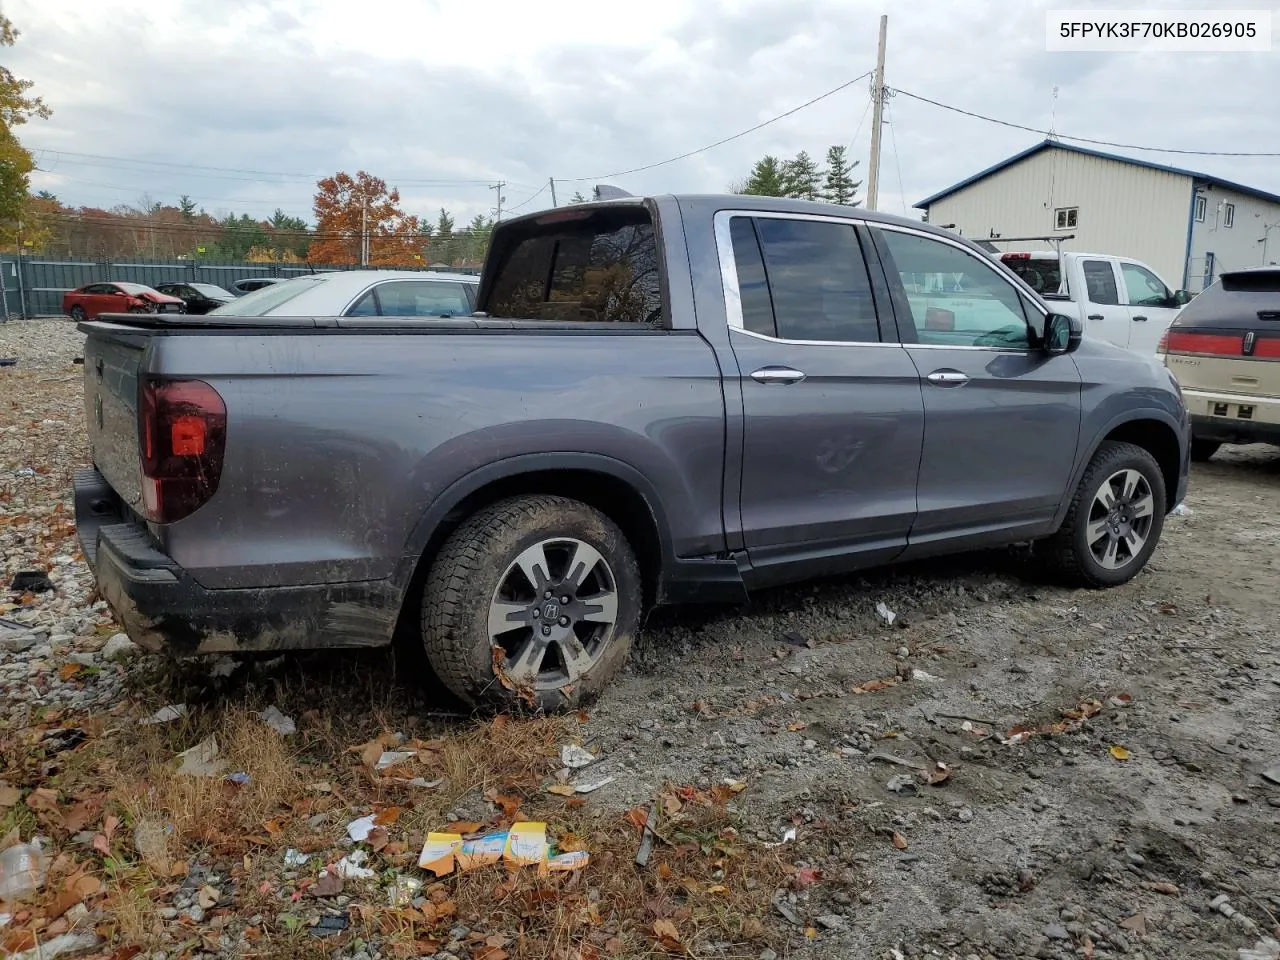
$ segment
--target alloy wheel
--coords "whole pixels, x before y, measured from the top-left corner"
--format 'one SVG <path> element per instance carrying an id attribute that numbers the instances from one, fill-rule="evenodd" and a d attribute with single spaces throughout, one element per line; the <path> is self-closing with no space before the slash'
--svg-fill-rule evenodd
<path id="1" fill-rule="evenodd" d="M 1112 474 L 1100 487 L 1092 502 L 1086 530 L 1086 541 L 1095 560 L 1105 569 L 1118 570 L 1128 566 L 1140 555 L 1149 537 L 1154 519 L 1155 500 L 1149 483 L 1139 470 L 1123 469 Z"/>

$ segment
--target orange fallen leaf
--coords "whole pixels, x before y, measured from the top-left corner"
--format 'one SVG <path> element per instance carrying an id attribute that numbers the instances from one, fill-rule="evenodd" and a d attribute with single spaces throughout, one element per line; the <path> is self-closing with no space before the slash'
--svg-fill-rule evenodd
<path id="1" fill-rule="evenodd" d="M 679 937 L 678 930 L 670 920 L 664 919 L 654 921 L 653 928 L 654 935 L 663 948 L 673 952 L 684 952 L 684 946 Z"/>
<path id="2" fill-rule="evenodd" d="M 454 821 L 446 825 L 444 832 L 462 834 L 467 834 L 474 833 L 480 830 L 482 826 L 479 822 L 463 821 Z"/>
<path id="3" fill-rule="evenodd" d="M 792 721 L 786 724 L 787 731 L 792 732 L 797 732 L 802 731 L 807 728 L 808 724 L 806 721 Z"/>
<path id="4" fill-rule="evenodd" d="M 384 827 L 394 825 L 398 820 L 402 812 L 400 807 L 394 806 L 383 808 L 374 818 L 374 825 Z"/>
<path id="5" fill-rule="evenodd" d="M 104 818 L 103 825 L 103 833 L 108 841 L 112 838 L 121 821 L 118 817 L 109 814 Z"/>
<path id="6" fill-rule="evenodd" d="M 892 835 L 892 842 L 895 848 L 899 850 L 906 850 L 908 847 L 908 843 L 904 836 L 898 832 L 894 831 Z"/>
<path id="7" fill-rule="evenodd" d="M 263 828 L 270 837 L 277 838 L 283 835 L 284 831 L 284 826 L 279 818 L 274 818 L 263 823 Z"/>

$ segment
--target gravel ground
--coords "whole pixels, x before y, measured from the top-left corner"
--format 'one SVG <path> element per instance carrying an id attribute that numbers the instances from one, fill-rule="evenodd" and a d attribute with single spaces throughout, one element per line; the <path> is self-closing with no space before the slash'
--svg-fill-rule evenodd
<path id="1" fill-rule="evenodd" d="M 708 785 L 730 778 L 749 785 L 732 803 L 757 841 L 772 843 L 821 881 L 778 894 L 768 922 L 785 935 L 785 951 L 758 953 L 807 958 L 1231 958 L 1280 932 L 1280 782 L 1280 723 L 1280 571 L 1280 450 L 1236 446 L 1195 470 L 1184 514 L 1172 516 L 1150 568 L 1127 587 L 1103 592 L 1068 590 L 1040 581 L 1018 551 L 1000 551 L 768 592 L 747 611 L 664 613 L 651 622 L 626 673 L 593 709 L 584 733 L 603 759 L 591 771 L 617 779 L 591 796 L 594 806 L 621 811 L 649 802 L 664 781 Z M 47 571 L 53 591 L 0 596 L 0 706 L 0 733 L 21 728 L 37 710 L 98 711 L 132 697 L 130 675 L 155 663 L 129 654 L 80 559 L 71 527 L 70 474 L 84 460 L 78 333 L 62 321 L 0 324 L 0 357 L 17 356 L 20 363 L 0 371 L 0 561 L 5 587 L 21 571 Z"/>

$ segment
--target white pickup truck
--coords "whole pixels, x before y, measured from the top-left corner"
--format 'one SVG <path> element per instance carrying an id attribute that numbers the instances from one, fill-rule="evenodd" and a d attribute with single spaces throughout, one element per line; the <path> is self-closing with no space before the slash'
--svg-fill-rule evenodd
<path id="1" fill-rule="evenodd" d="M 1073 252 L 1014 251 L 997 254 L 998 258 L 1038 292 L 1058 311 L 1080 316 L 1085 333 L 1138 353 L 1154 356 L 1161 337 L 1181 308 L 1192 296 L 1184 290 L 1173 291 L 1154 270 L 1139 261 L 1115 256 Z"/>

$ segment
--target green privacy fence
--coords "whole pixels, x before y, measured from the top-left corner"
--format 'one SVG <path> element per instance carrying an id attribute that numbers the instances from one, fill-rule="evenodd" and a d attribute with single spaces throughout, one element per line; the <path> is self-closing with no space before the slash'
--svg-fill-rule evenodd
<path id="1" fill-rule="evenodd" d="M 65 292 L 93 282 L 132 282 L 154 286 L 160 283 L 181 281 L 210 283 L 229 288 L 235 281 L 257 277 L 289 277 L 321 272 L 364 269 L 347 265 L 229 262 L 184 259 L 176 260 L 157 260 L 142 258 L 125 258 L 112 260 L 62 259 L 32 255 L 17 256 L 0 254 L 0 319 L 61 315 L 62 296 Z M 476 267 L 456 268 L 435 264 L 418 268 L 422 272 L 445 271 L 474 274 L 480 272 Z"/>

